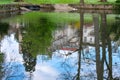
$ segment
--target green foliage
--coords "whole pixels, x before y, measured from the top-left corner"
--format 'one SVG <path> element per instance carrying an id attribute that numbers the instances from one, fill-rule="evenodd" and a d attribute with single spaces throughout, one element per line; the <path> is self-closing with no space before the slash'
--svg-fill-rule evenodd
<path id="1" fill-rule="evenodd" d="M 23 17 L 19 17 L 20 20 L 18 20 L 22 22 L 23 18 L 24 18 L 25 22 L 23 23 L 25 23 L 25 27 L 22 28 L 23 33 L 21 34 L 23 35 L 22 48 L 23 53 L 28 53 L 35 57 L 36 57 L 37 54 L 45 54 L 49 52 L 47 51 L 50 46 L 51 46 L 51 42 L 53 38 L 52 37 L 52 32 L 57 28 L 57 24 L 62 23 L 64 24 L 64 22 L 70 22 L 75 19 L 71 17 L 74 17 L 72 16 L 73 14 L 66 13 L 62 14 L 56 13 L 45 13 L 34 12 L 30 13 L 23 15 Z M 76 20 L 75 21 L 79 20 L 79 18 Z"/>
<path id="2" fill-rule="evenodd" d="M 107 30 L 109 35 L 112 35 L 113 39 L 111 40 L 117 41 L 120 37 L 119 33 L 120 35 L 120 16 L 119 15 L 115 16 L 117 15 L 114 15 L 111 14 L 107 16 L 108 21 L 106 22 L 108 23 L 107 26 L 108 26 Z"/>
<path id="3" fill-rule="evenodd" d="M 115 38 L 114 39 L 115 41 L 119 40 L 120 36 L 120 17 L 117 17 L 115 18 L 116 20 L 112 25 L 110 29 L 110 32 L 115 34 Z"/>
<path id="4" fill-rule="evenodd" d="M 116 3 L 120 3 L 120 0 L 116 0 Z"/>
<path id="5" fill-rule="evenodd" d="M 13 2 L 13 0 L 0 0 L 0 4 L 9 4 Z"/>
<path id="6" fill-rule="evenodd" d="M 7 23 L 1 23 L 0 21 L 0 35 L 3 36 L 5 34 L 7 34 L 9 28 L 9 24 Z"/>
<path id="7" fill-rule="evenodd" d="M 54 25 L 53 23 L 48 21 L 48 19 L 43 17 L 43 18 L 38 17 L 41 19 L 39 21 L 33 22 L 29 22 L 25 28 L 22 28 L 27 32 L 23 34 L 23 38 L 22 47 L 24 51 L 31 54 L 35 57 L 38 53 L 43 54 L 45 53 L 48 48 L 51 44 L 52 36 L 52 29 L 54 29 Z"/>

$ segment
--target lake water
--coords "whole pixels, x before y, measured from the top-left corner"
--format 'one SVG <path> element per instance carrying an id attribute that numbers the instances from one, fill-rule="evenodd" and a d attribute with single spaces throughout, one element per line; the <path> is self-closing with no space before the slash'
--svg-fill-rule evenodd
<path id="1" fill-rule="evenodd" d="M 113 67 L 112 68 L 112 74 L 113 78 L 119 78 L 120 76 L 120 14 L 116 14 L 111 12 L 104 11 L 96 12 L 89 11 L 89 12 L 84 11 L 78 12 L 43 12 L 37 11 L 39 12 L 32 11 L 34 12 L 16 13 L 10 14 L 8 13 L 4 14 L 0 14 L 0 80 L 78 80 L 79 78 L 79 73 L 80 75 L 80 79 L 83 80 L 95 80 L 97 79 L 96 66 L 98 60 L 100 60 L 104 67 L 104 79 L 108 79 L 109 68 Z M 107 67 L 109 66 L 108 65 L 112 64 L 112 66 Z M 98 65 L 97 67 L 101 69 Z"/>

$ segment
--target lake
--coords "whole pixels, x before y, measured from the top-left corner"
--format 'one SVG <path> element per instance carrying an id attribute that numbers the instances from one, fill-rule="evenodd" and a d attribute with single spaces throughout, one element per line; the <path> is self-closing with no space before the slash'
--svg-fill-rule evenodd
<path id="1" fill-rule="evenodd" d="M 54 12 L 32 11 L 28 12 L 10 13 L 3 13 L 5 14 L 0 13 L 0 80 L 97 80 L 97 76 L 100 77 L 103 75 L 104 80 L 106 80 L 110 78 L 112 78 L 120 80 L 120 14 L 115 12 L 109 11 L 86 11 L 82 10 L 84 11 L 72 12 Z"/>

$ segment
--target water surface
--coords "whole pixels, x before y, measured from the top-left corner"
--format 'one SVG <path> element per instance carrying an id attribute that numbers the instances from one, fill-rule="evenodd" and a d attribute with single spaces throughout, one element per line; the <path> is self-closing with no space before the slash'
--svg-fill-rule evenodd
<path id="1" fill-rule="evenodd" d="M 8 17 L 1 15 L 0 16 L 2 16 L 0 20 L 0 47 L 1 51 L 0 56 L 0 76 L 1 80 L 76 80 L 77 78 L 78 73 L 81 72 L 80 76 L 81 80 L 95 80 L 97 75 L 96 72 L 96 54 L 100 52 L 100 61 L 105 53 L 105 58 L 108 63 L 110 63 L 108 58 L 112 58 L 112 72 L 113 78 L 118 77 L 120 77 L 120 22 L 120 14 L 108 13 L 110 14 L 104 13 L 82 13 L 54 12 L 26 12 L 28 13 L 20 14 L 16 14 L 8 16 Z M 105 80 L 108 76 L 108 72 L 106 64 L 104 64 L 104 74 Z M 81 67 L 80 72 L 77 68 Z M 109 54 L 113 55 L 111 56 L 113 57 L 109 57 Z M 81 54 L 81 59 L 78 58 L 80 58 L 79 54 Z M 79 62 L 80 60 L 81 65 L 80 67 Z"/>

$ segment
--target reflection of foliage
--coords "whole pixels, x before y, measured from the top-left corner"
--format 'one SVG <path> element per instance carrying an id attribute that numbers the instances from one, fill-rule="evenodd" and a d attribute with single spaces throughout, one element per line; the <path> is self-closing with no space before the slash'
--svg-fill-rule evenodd
<path id="1" fill-rule="evenodd" d="M 39 53 L 45 53 L 45 50 L 46 52 L 48 46 L 50 46 L 52 37 L 52 28 L 54 27 L 53 23 L 49 22 L 47 18 L 43 17 L 41 17 L 38 21 L 34 21 L 29 23 L 28 26 L 27 26 L 23 29 L 27 32 L 23 34 L 23 38 L 22 47 L 24 50 L 22 50 L 26 53 L 25 51 L 27 51 L 27 53 L 31 53 L 34 57 Z"/>
<path id="2" fill-rule="evenodd" d="M 7 34 L 9 26 L 9 24 L 5 23 L 1 23 L 0 21 L 0 39 L 6 34 Z M 3 74 L 2 68 L 3 58 L 4 57 L 3 53 L 0 53 L 0 80 L 2 78 Z"/>
<path id="3" fill-rule="evenodd" d="M 0 55 L 0 80 L 3 75 L 2 68 L 3 58 L 4 56 L 1 52 Z"/>
<path id="4" fill-rule="evenodd" d="M 116 0 L 116 4 L 117 4 L 119 5 L 115 5 L 115 11 L 116 13 L 120 13 L 119 9 L 120 11 L 120 0 Z"/>
<path id="5" fill-rule="evenodd" d="M 39 53 L 45 53 L 48 48 L 51 44 L 52 34 L 52 27 L 54 27 L 53 23 L 49 22 L 47 18 L 43 17 L 42 17 L 39 19 L 31 22 L 31 21 L 28 22 L 30 23 L 26 25 L 23 29 L 25 32 L 24 34 L 23 32 L 23 37 L 22 46 L 23 56 L 25 63 L 24 63 L 26 71 L 33 71 L 35 70 L 36 60 L 36 55 Z"/>
<path id="6" fill-rule="evenodd" d="M 25 65 L 25 70 L 29 72 L 34 71 L 35 71 L 36 59 L 37 58 L 32 57 L 32 55 L 28 53 L 24 53 L 23 56 L 24 62 L 25 60 L 24 67 Z"/>
<path id="7" fill-rule="evenodd" d="M 116 0 L 116 3 L 120 3 L 120 0 Z"/>
<path id="8" fill-rule="evenodd" d="M 9 27 L 9 24 L 5 23 L 1 23 L 0 21 L 0 34 L 2 37 L 5 33 L 6 35 Z"/>
<path id="9" fill-rule="evenodd" d="M 120 37 L 120 17 L 116 17 L 116 21 L 114 22 L 110 28 L 110 33 L 115 34 L 115 38 L 114 39 L 115 41 L 119 39 Z"/>

